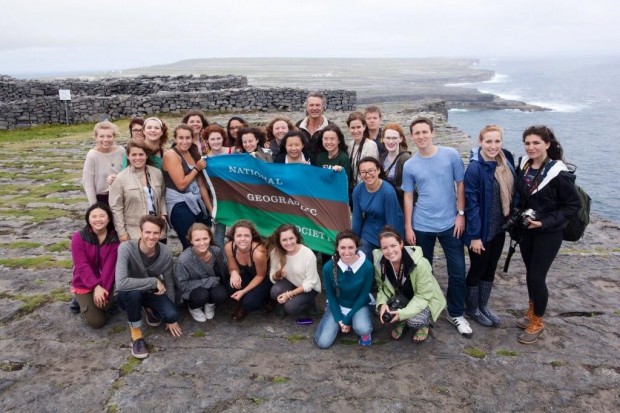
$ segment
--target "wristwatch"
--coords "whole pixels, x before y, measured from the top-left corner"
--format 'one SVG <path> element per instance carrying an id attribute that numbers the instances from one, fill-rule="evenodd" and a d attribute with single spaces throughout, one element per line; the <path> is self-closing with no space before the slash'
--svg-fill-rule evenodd
<path id="1" fill-rule="evenodd" d="M 459 216 L 463 216 L 465 215 L 465 211 L 463 210 L 458 210 L 458 214 Z"/>

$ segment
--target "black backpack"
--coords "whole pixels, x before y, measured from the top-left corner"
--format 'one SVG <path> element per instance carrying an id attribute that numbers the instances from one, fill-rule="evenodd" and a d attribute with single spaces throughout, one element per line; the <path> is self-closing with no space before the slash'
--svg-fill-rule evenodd
<path id="1" fill-rule="evenodd" d="M 563 241 L 578 241 L 583 235 L 587 226 L 590 221 L 590 215 L 591 197 L 579 185 L 575 184 L 575 187 L 581 202 L 581 206 L 577 213 L 569 219 L 567 226 L 563 229 Z M 569 172 L 574 174 L 576 169 L 577 169 L 575 165 L 567 164 L 569 167 Z"/>

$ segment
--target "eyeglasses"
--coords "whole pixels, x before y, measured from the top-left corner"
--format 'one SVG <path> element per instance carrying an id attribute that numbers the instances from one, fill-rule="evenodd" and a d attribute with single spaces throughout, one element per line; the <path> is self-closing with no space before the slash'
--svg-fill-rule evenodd
<path id="1" fill-rule="evenodd" d="M 372 170 L 359 171 L 359 172 L 361 176 L 372 175 L 376 173 L 377 171 L 377 169 L 370 169 Z"/>
<path id="2" fill-rule="evenodd" d="M 142 133 L 143 131 L 143 129 L 131 129 L 131 132 L 134 133 Z"/>

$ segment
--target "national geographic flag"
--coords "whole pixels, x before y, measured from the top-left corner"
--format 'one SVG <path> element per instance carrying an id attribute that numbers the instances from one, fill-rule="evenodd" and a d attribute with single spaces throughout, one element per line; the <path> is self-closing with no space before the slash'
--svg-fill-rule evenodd
<path id="1" fill-rule="evenodd" d="M 303 236 L 304 244 L 313 250 L 332 255 L 334 251 L 334 243 L 337 233 L 350 227 L 350 217 L 348 205 L 347 176 L 344 171 L 336 172 L 332 170 L 303 164 L 274 164 L 258 160 L 247 154 L 234 154 L 208 158 L 206 171 L 215 191 L 214 214 L 217 221 L 231 227 L 238 219 L 247 219 L 253 222 L 262 236 L 269 236 L 280 224 L 287 223 L 297 226 Z"/>

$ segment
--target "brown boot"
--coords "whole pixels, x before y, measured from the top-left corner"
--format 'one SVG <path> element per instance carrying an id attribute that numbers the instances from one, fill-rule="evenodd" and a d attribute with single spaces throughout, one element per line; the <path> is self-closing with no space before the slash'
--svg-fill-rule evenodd
<path id="1" fill-rule="evenodd" d="M 538 340 L 539 336 L 543 333 L 544 327 L 542 317 L 537 316 L 534 314 L 532 316 L 530 324 L 518 338 L 518 341 L 523 344 L 532 344 Z"/>
<path id="2" fill-rule="evenodd" d="M 529 326 L 533 315 L 534 309 L 534 305 L 532 301 L 530 301 L 529 304 L 529 308 L 526 314 L 515 322 L 516 326 L 520 328 L 525 329 Z"/>

